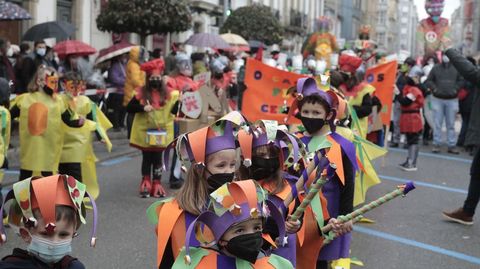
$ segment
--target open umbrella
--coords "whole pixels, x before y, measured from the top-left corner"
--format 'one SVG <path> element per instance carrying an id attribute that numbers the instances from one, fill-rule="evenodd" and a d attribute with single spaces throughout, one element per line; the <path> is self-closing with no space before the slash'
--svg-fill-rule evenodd
<path id="1" fill-rule="evenodd" d="M 260 41 L 256 40 L 249 40 L 248 43 L 250 47 L 250 48 L 255 49 L 257 49 L 261 47 L 265 48 L 266 47 L 264 43 Z"/>
<path id="2" fill-rule="evenodd" d="M 113 45 L 107 48 L 105 48 L 99 51 L 99 54 L 94 64 L 98 64 L 106 61 L 111 59 L 115 57 L 129 52 L 135 45 L 132 44 L 124 41 Z"/>
<path id="3" fill-rule="evenodd" d="M 221 37 L 229 44 L 235 46 L 248 46 L 249 44 L 244 38 L 239 35 L 230 33 L 225 33 L 227 34 L 222 34 Z"/>
<path id="4" fill-rule="evenodd" d="M 32 41 L 41 40 L 47 38 L 57 38 L 57 40 L 64 40 L 71 36 L 75 31 L 75 26 L 67 22 L 63 21 L 52 21 L 48 22 L 42 23 L 35 25 L 27 30 L 23 36 L 23 40 L 27 40 Z"/>
<path id="5" fill-rule="evenodd" d="M 228 43 L 222 39 L 219 35 L 207 33 L 199 33 L 192 35 L 185 43 L 185 44 L 194 46 L 199 47 L 205 47 L 221 49 L 225 49 L 230 47 Z"/>
<path id="6" fill-rule="evenodd" d="M 17 5 L 13 3 L 7 2 L 3 0 L 0 0 L 0 21 L 21 20 L 27 20 L 31 19 L 31 15 L 24 9 Z"/>
<path id="7" fill-rule="evenodd" d="M 63 58 L 69 55 L 76 55 L 83 56 L 92 54 L 96 53 L 96 49 L 87 44 L 77 40 L 68 40 L 57 43 L 53 48 L 56 53 L 57 53 L 60 58 Z"/>

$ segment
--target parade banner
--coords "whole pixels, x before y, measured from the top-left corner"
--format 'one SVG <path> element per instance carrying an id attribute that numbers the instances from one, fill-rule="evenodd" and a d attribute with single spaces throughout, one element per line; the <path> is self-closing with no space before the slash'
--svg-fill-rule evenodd
<path id="1" fill-rule="evenodd" d="M 268 120 L 276 120 L 282 124 L 287 115 L 284 110 L 285 105 L 290 106 L 294 99 L 288 93 L 288 89 L 295 85 L 296 81 L 305 76 L 298 74 L 285 71 L 266 65 L 257 60 L 248 58 L 245 73 L 245 82 L 247 89 L 244 94 L 243 99 L 244 108 L 242 111 L 249 121 L 254 121 L 263 119 Z M 292 118 L 290 122 L 297 123 L 301 123 L 296 118 Z"/>
<path id="2" fill-rule="evenodd" d="M 374 95 L 379 98 L 382 104 L 382 109 L 380 113 L 381 118 L 384 125 L 390 126 L 391 117 L 394 93 L 394 86 L 396 77 L 397 69 L 397 61 L 391 61 L 386 63 L 375 66 L 367 69 L 365 76 L 367 82 L 376 88 Z"/>

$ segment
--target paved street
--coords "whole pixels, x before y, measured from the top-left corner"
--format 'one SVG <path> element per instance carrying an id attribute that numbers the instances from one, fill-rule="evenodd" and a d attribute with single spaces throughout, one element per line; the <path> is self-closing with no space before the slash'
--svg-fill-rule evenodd
<path id="1" fill-rule="evenodd" d="M 422 148 L 423 153 L 419 160 L 419 172 L 405 173 L 395 166 L 405 158 L 405 150 L 393 149 L 386 158 L 383 167 L 380 159 L 376 163 L 383 182 L 369 191 L 369 198 L 374 199 L 394 189 L 396 185 L 408 179 L 416 182 L 417 188 L 404 198 L 399 198 L 366 215 L 378 222 L 374 224 L 363 224 L 356 226 L 351 254 L 366 263 L 364 268 L 382 269 L 403 268 L 413 269 L 428 268 L 480 268 L 480 226 L 478 222 L 469 228 L 442 221 L 441 210 L 458 208 L 463 202 L 468 184 L 468 174 L 471 158 L 464 154 L 457 156 L 444 154 L 440 155 L 431 155 L 428 148 Z M 97 202 L 100 214 L 97 246 L 94 250 L 88 246 L 90 225 L 81 228 L 80 235 L 74 242 L 75 255 L 89 268 L 154 268 L 156 254 L 154 230 L 145 217 L 145 210 L 155 199 L 138 199 L 137 191 L 141 158 L 128 148 L 125 141 L 116 140 L 117 149 L 114 153 L 115 158 L 99 162 L 98 169 L 101 188 L 101 195 Z M 0 249 L 0 256 L 8 255 L 14 245 L 20 244 L 20 240 L 8 229 L 9 243 Z M 104 159 L 109 156 L 97 145 L 99 149 L 99 158 Z M 7 177 L 14 178 L 18 175 L 8 174 Z"/>

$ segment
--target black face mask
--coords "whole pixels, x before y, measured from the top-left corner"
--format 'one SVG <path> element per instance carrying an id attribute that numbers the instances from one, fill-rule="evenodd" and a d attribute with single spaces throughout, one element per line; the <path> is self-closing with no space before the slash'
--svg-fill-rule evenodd
<path id="1" fill-rule="evenodd" d="M 258 180 L 263 180 L 275 175 L 280 167 L 280 163 L 278 157 L 269 158 L 253 157 L 252 158 L 252 165 L 250 168 L 250 175 L 253 179 Z"/>
<path id="2" fill-rule="evenodd" d="M 208 188 L 208 192 L 211 193 L 218 189 L 219 188 L 226 183 L 232 182 L 234 178 L 234 173 L 217 173 L 219 174 L 214 174 L 210 175 L 207 179 Z"/>
<path id="3" fill-rule="evenodd" d="M 254 264 L 257 259 L 259 253 L 263 243 L 262 232 L 256 232 L 254 233 L 240 235 L 231 239 L 227 244 L 225 248 L 228 252 L 236 257 L 247 261 Z"/>
<path id="4" fill-rule="evenodd" d="M 325 124 L 327 122 L 324 120 L 326 119 L 301 117 L 301 121 L 304 127 L 307 131 L 309 134 L 313 134 L 320 130 Z"/>
<path id="5" fill-rule="evenodd" d="M 149 87 L 152 89 L 161 89 L 162 83 L 162 81 L 160 80 L 150 80 L 149 83 Z"/>
<path id="6" fill-rule="evenodd" d="M 52 96 L 54 92 L 53 90 L 45 85 L 43 88 L 43 90 L 47 95 Z"/>

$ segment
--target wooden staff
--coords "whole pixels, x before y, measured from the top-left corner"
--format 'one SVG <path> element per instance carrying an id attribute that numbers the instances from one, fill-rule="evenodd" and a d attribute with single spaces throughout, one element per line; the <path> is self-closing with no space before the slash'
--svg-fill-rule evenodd
<path id="1" fill-rule="evenodd" d="M 410 181 L 403 185 L 398 186 L 397 189 L 375 200 L 348 214 L 344 216 L 338 216 L 338 220 L 342 223 L 349 221 L 372 210 L 389 201 L 399 196 L 405 196 L 409 192 L 415 188 L 414 184 Z M 321 228 L 322 234 L 325 234 L 332 230 L 333 226 L 329 224 Z"/>
<path id="2" fill-rule="evenodd" d="M 324 241 L 323 242 L 323 246 L 327 245 L 328 244 L 336 238 L 339 236 L 335 233 L 331 236 L 329 236 L 325 237 Z M 351 221 L 354 223 L 359 222 L 363 217 L 364 216 L 360 215 L 356 217 Z"/>
<path id="3" fill-rule="evenodd" d="M 296 221 L 300 218 L 303 213 L 308 205 L 310 205 L 311 202 L 317 193 L 321 190 L 322 186 L 326 184 L 329 178 L 331 178 L 334 174 L 336 169 L 336 165 L 332 163 L 330 163 L 329 167 L 322 172 L 321 177 L 312 184 L 309 191 L 307 195 L 291 216 L 291 220 Z"/>

